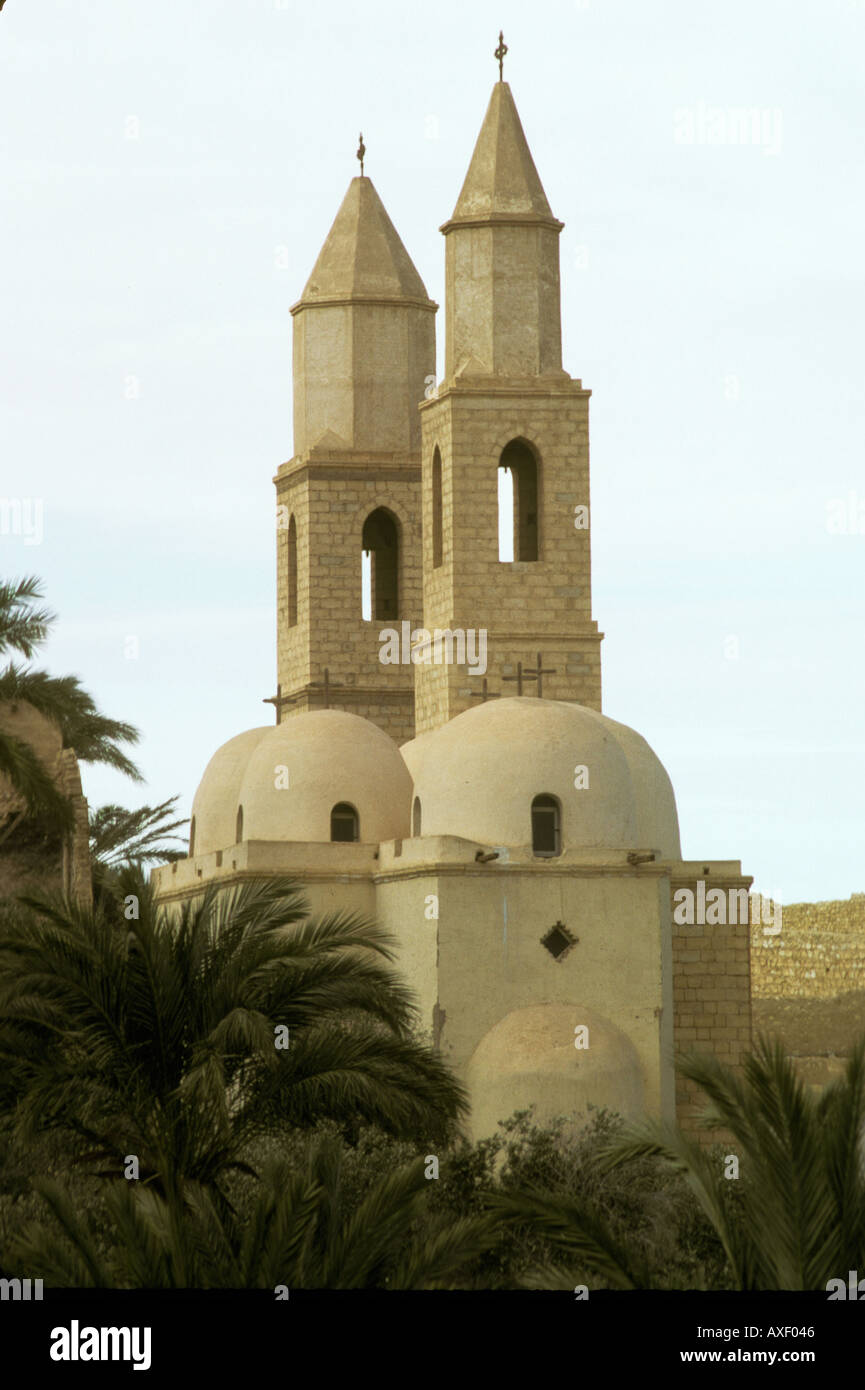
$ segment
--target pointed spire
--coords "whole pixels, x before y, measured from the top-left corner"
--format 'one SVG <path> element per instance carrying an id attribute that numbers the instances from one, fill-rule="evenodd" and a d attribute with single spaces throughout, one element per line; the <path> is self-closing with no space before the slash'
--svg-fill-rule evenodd
<path id="1" fill-rule="evenodd" d="M 446 238 L 446 281 L 447 293 L 445 377 L 453 381 L 490 375 L 511 378 L 562 376 L 559 259 L 559 235 L 564 225 L 553 216 L 527 143 L 509 85 L 502 80 L 495 85 L 452 218 L 440 228 Z"/>
<path id="2" fill-rule="evenodd" d="M 300 305 L 323 300 L 346 299 L 409 299 L 429 303 L 425 286 L 386 211 L 369 177 L 354 177 L 351 182 L 301 297 Z"/>
<path id="3" fill-rule="evenodd" d="M 554 218 L 531 154 L 509 84 L 501 80 L 494 86 L 485 118 L 476 143 L 468 171 L 451 220 L 441 230 L 446 231 L 454 223 L 515 218 L 546 223 L 558 229 L 563 225 Z"/>
<path id="4" fill-rule="evenodd" d="M 435 365 L 434 317 L 436 308 L 368 176 L 353 177 L 299 301 L 290 308 L 294 321 L 294 435 L 296 456 L 318 449 L 322 453 L 369 451 L 416 455 L 420 445 L 419 405 Z"/>

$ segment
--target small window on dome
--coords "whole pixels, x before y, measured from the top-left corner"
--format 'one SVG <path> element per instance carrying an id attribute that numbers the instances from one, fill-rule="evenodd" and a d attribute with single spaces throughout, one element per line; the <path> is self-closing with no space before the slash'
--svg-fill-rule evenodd
<path id="1" fill-rule="evenodd" d="M 555 857 L 561 854 L 561 814 L 558 799 L 550 795 L 538 795 L 532 802 L 531 813 L 533 854 L 539 857 Z"/>
<path id="2" fill-rule="evenodd" d="M 243 809 L 242 804 L 238 806 L 236 821 L 236 843 L 239 844 L 243 841 Z"/>
<path id="3" fill-rule="evenodd" d="M 331 842 L 359 842 L 359 820 L 357 810 L 348 803 L 338 803 L 333 808 L 331 814 Z"/>
<path id="4" fill-rule="evenodd" d="M 412 825 L 412 833 L 413 837 L 421 837 L 422 816 L 421 805 L 420 799 L 416 797 L 413 804 Z"/>
<path id="5" fill-rule="evenodd" d="M 189 845 L 188 856 L 190 859 L 194 857 L 194 849 L 196 825 L 195 817 L 192 817 L 190 825 Z"/>

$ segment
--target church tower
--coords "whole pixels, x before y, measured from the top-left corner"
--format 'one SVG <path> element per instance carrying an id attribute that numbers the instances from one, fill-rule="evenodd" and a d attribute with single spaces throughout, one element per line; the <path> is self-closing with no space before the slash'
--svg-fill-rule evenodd
<path id="1" fill-rule="evenodd" d="M 444 661 L 431 640 L 416 654 L 416 732 L 435 729 L 489 695 L 540 695 L 601 709 L 600 640 L 591 612 L 589 518 L 588 391 L 562 369 L 558 238 L 564 225 L 553 216 L 528 146 L 508 83 L 496 83 L 453 216 L 441 229 L 446 239 L 446 345 L 444 378 L 422 407 L 423 605 L 425 631 L 466 631 L 466 654 L 481 650 L 481 633 L 486 632 L 487 661 Z"/>
<path id="2" fill-rule="evenodd" d="M 278 665 L 277 720 L 329 705 L 372 720 L 401 744 L 414 734 L 412 666 L 381 664 L 381 628 L 420 618 L 421 604 L 420 433 L 418 405 L 435 373 L 434 305 L 369 177 L 354 177 L 299 301 L 294 306 L 294 456 L 277 472 L 278 580 Z M 362 554 L 367 570 L 368 612 L 362 610 Z"/>

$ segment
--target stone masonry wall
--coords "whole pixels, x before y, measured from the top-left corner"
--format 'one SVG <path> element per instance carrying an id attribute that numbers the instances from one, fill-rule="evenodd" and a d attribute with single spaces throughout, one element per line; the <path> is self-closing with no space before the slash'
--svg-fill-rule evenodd
<path id="1" fill-rule="evenodd" d="M 403 618 L 416 625 L 421 609 L 420 577 L 419 470 L 413 461 L 384 454 L 362 460 L 318 457 L 314 463 L 296 459 L 281 468 L 276 480 L 279 524 L 277 535 L 278 676 L 283 696 L 298 693 L 300 698 L 282 709 L 282 719 L 323 706 L 322 675 L 328 669 L 330 705 L 371 720 L 401 744 L 414 736 L 414 673 L 411 664 L 381 664 L 379 632 L 388 626 L 399 630 Z M 361 538 L 365 519 L 380 506 L 394 517 L 399 533 L 398 613 L 394 619 L 361 618 Z M 297 529 L 297 622 L 288 625 L 288 519 L 294 515 Z"/>
<path id="2" fill-rule="evenodd" d="M 679 925 L 673 917 L 673 975 L 674 1051 L 677 1056 L 690 1052 L 711 1053 L 726 1065 L 737 1067 L 752 1041 L 750 979 L 751 959 L 749 922 Z M 738 865 L 720 863 L 705 865 L 682 864 L 671 878 L 671 899 L 675 906 L 677 889 L 688 888 L 696 895 L 700 879 L 710 889 L 747 890 L 753 880 L 738 873 Z M 690 1136 L 713 1142 L 697 1125 L 697 1116 L 706 1103 L 696 1086 L 676 1073 L 676 1114 L 678 1123 Z"/>
<path id="3" fill-rule="evenodd" d="M 760 923 L 752 927 L 752 986 L 754 1031 L 779 1037 L 804 1079 L 817 1086 L 825 1084 L 843 1071 L 844 1059 L 856 1039 L 865 1029 L 865 893 L 856 893 L 848 900 L 782 905 L 780 933 L 767 933 Z"/>
<path id="4" fill-rule="evenodd" d="M 491 694 L 516 695 L 516 665 L 533 668 L 540 650 L 545 668 L 555 668 L 543 681 L 544 698 L 576 701 L 600 710 L 600 635 L 591 615 L 589 530 L 575 527 L 575 507 L 589 505 L 588 391 L 571 379 L 507 382 L 478 380 L 448 384 L 422 405 L 424 578 L 423 619 L 425 629 L 487 631 L 487 678 Z M 503 448 L 515 438 L 528 442 L 538 462 L 539 554 L 538 561 L 498 561 L 498 467 Z M 471 674 L 466 665 L 429 665 L 417 666 L 416 732 L 433 729 L 473 705 L 473 693 L 480 694 L 484 673 Z M 432 458 L 437 446 L 442 459 L 442 565 L 432 568 Z M 535 694 L 538 686 L 527 678 L 522 694 Z"/>

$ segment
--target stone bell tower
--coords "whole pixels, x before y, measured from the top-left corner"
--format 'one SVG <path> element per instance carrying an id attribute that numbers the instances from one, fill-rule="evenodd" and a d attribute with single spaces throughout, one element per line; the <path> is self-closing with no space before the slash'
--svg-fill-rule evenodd
<path id="1" fill-rule="evenodd" d="M 600 640 L 591 611 L 589 517 L 588 391 L 561 368 L 559 237 L 563 224 L 553 216 L 528 146 L 508 83 L 496 83 L 453 216 L 441 229 L 446 239 L 446 346 L 444 379 L 422 407 L 423 607 L 425 630 L 486 630 L 487 671 L 435 658 L 432 646 L 416 666 L 416 731 L 434 729 L 489 695 L 541 695 L 601 709 Z M 499 477 L 513 496 L 513 527 L 500 560 Z"/>
<path id="2" fill-rule="evenodd" d="M 291 309 L 294 320 L 294 456 L 277 472 L 278 584 L 278 720 L 327 704 L 372 720 L 401 743 L 414 734 L 414 684 L 411 664 L 381 664 L 381 629 L 419 620 L 421 609 L 420 436 L 418 404 L 435 372 L 434 305 L 361 162 L 361 176 L 353 179 L 299 301 Z M 366 558 L 371 599 L 368 616 L 362 614 L 362 553 Z"/>

